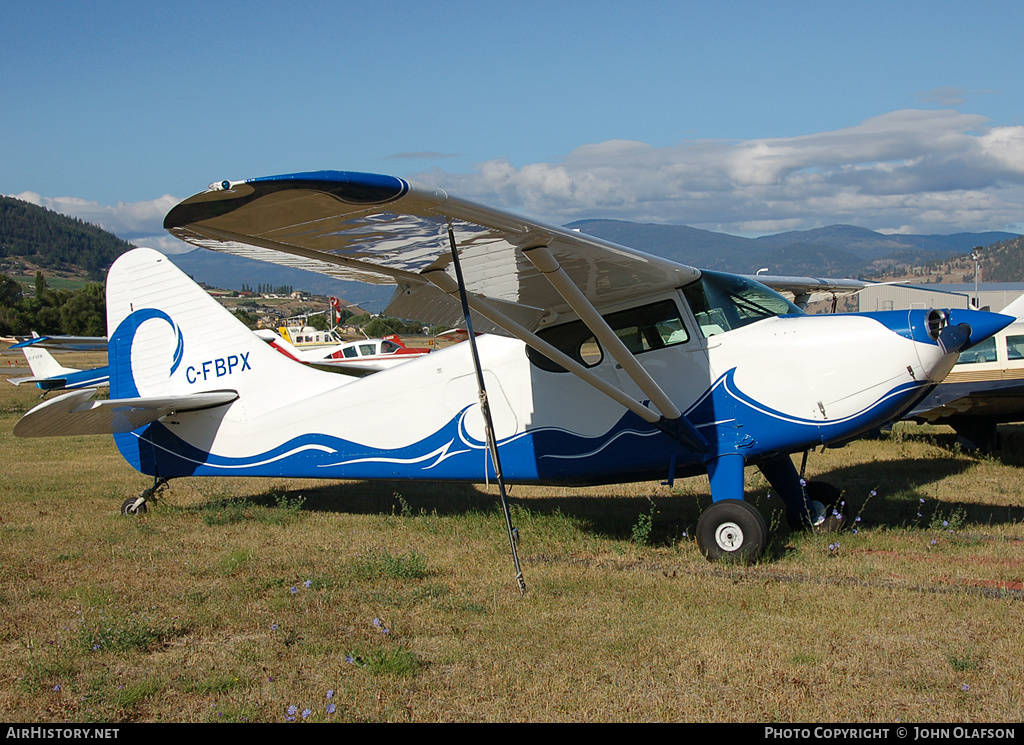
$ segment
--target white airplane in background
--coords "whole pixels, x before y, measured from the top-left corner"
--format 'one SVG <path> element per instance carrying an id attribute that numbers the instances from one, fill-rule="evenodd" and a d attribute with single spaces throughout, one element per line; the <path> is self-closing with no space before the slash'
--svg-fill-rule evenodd
<path id="1" fill-rule="evenodd" d="M 963 353 L 947 377 L 905 415 L 905 419 L 925 423 L 950 425 L 957 434 L 959 442 L 968 450 L 994 451 L 999 447 L 998 423 L 1024 422 L 1024 295 L 999 312 L 1003 315 L 1014 317 L 1015 321 L 991 337 L 982 341 Z"/>
<path id="2" fill-rule="evenodd" d="M 122 255 L 109 270 L 107 289 L 111 401 L 91 401 L 88 391 L 73 392 L 32 409 L 16 426 L 15 435 L 30 436 L 111 432 L 127 462 L 159 483 L 178 476 L 222 475 L 492 481 L 540 484 L 602 484 L 709 474 L 712 503 L 700 517 L 695 538 L 708 559 L 758 557 L 769 533 L 761 512 L 744 500 L 744 467 L 757 466 L 785 502 L 790 519 L 810 525 L 822 519 L 825 507 L 804 489 L 790 454 L 845 442 L 900 416 L 944 378 L 964 350 L 997 332 L 1013 319 L 998 314 L 967 310 L 921 310 L 811 316 L 754 279 L 698 269 L 386 176 L 327 171 L 219 183 L 173 208 L 164 223 L 173 236 L 202 247 L 345 278 L 398 285 L 386 314 L 452 326 L 467 325 L 473 344 L 454 345 L 368 377 L 352 378 L 301 366 L 271 349 L 156 251 L 137 249 Z M 797 292 L 834 288 L 822 280 L 786 278 L 779 287 Z M 149 490 L 123 506 L 126 513 L 143 509 Z"/>
<path id="3" fill-rule="evenodd" d="M 22 349 L 33 375 L 26 377 L 8 378 L 8 382 L 17 386 L 23 383 L 32 383 L 45 392 L 57 390 L 69 390 L 100 387 L 108 384 L 109 374 L 107 366 L 86 370 L 63 367 L 44 347 L 32 346 L 23 346 Z"/>

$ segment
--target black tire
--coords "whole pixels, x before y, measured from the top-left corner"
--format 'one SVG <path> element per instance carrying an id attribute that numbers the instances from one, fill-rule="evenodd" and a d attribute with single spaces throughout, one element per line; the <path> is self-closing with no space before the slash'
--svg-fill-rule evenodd
<path id="1" fill-rule="evenodd" d="M 129 498 L 121 505 L 121 514 L 125 516 L 133 516 L 146 513 L 147 509 L 146 502 L 143 502 L 136 507 L 135 504 L 137 500 L 136 498 Z"/>
<path id="2" fill-rule="evenodd" d="M 756 561 L 763 553 L 767 545 L 768 531 L 765 519 L 757 508 L 741 500 L 722 500 L 712 504 L 701 516 L 698 522 L 696 533 L 697 544 L 703 555 L 710 561 L 732 561 L 746 563 Z"/>

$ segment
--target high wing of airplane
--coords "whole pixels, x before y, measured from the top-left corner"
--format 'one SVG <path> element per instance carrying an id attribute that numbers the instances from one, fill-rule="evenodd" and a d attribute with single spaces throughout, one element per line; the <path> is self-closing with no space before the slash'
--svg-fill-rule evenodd
<path id="1" fill-rule="evenodd" d="M 13 384 L 32 383 L 44 391 L 94 388 L 108 385 L 109 373 L 107 366 L 86 370 L 63 367 L 45 348 L 34 346 L 23 346 L 22 349 L 33 375 L 26 377 L 9 378 L 8 381 Z"/>
<path id="2" fill-rule="evenodd" d="M 824 519 L 823 489 L 804 488 L 790 454 L 844 442 L 904 414 L 950 371 L 958 355 L 998 331 L 1013 319 L 998 314 L 962 310 L 810 315 L 754 279 L 694 268 L 387 176 L 328 171 L 219 183 L 174 207 L 164 221 L 171 234 L 198 246 L 351 279 L 397 285 L 387 314 L 467 328 L 471 340 L 370 376 L 354 379 L 302 366 L 271 349 L 157 252 L 140 248 L 122 255 L 109 270 L 107 292 L 112 407 L 150 412 L 151 421 L 127 432 L 98 417 L 84 428 L 111 432 L 128 463 L 158 481 L 184 475 L 297 476 L 515 482 L 539 484 L 599 484 L 709 474 L 712 501 L 696 528 L 698 547 L 710 559 L 755 558 L 766 546 L 768 529 L 761 513 L 744 500 L 744 467 L 757 466 L 780 495 L 794 524 L 813 524 Z M 60 435 L 64 420 L 87 413 L 73 392 L 30 411 L 15 427 L 18 436 Z M 122 508 L 129 512 L 144 507 L 145 493 Z"/>

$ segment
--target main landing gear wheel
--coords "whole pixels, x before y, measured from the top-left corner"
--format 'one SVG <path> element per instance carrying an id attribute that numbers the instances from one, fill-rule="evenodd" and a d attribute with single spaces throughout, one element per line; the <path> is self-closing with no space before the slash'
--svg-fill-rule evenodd
<path id="1" fill-rule="evenodd" d="M 756 507 L 741 500 L 722 500 L 712 504 L 701 516 L 697 524 L 696 537 L 698 547 L 706 558 L 711 561 L 734 561 L 747 563 L 752 562 L 761 556 L 767 545 L 768 528 L 764 518 Z"/>
<path id="2" fill-rule="evenodd" d="M 121 514 L 125 516 L 132 516 L 146 513 L 147 509 L 146 502 L 140 498 L 129 498 L 121 505 Z"/>

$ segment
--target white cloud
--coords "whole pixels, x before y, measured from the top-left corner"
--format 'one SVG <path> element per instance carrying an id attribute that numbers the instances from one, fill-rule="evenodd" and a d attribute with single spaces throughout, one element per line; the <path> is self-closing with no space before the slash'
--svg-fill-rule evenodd
<path id="1" fill-rule="evenodd" d="M 132 240 L 137 236 L 161 234 L 163 230 L 163 218 L 180 200 L 168 194 L 156 199 L 137 202 L 118 202 L 114 207 L 76 197 L 44 197 L 34 192 L 25 192 L 11 196 L 65 215 L 78 218 L 88 223 L 94 224 L 127 240 Z"/>
<path id="2" fill-rule="evenodd" d="M 967 230 L 1005 229 L 1019 223 L 1024 205 L 1024 127 L 988 127 L 986 117 L 952 111 L 906 110 L 889 113 L 840 130 L 791 137 L 736 141 L 694 140 L 667 147 L 617 140 L 580 146 L 556 163 L 531 163 L 518 168 L 503 160 L 485 162 L 473 174 L 450 174 L 437 169 L 414 177 L 457 195 L 524 212 L 557 223 L 590 217 L 678 223 L 742 234 L 776 232 L 845 222 L 888 232 L 940 233 Z"/>
<path id="3" fill-rule="evenodd" d="M 517 167 L 505 160 L 484 161 L 473 173 L 450 173 L 438 168 L 413 177 L 457 195 L 560 224 L 583 218 L 608 218 L 689 225 L 736 234 L 753 235 L 845 223 L 887 232 L 924 233 L 1018 229 L 1024 219 L 1024 126 L 989 127 L 986 117 L 949 110 L 902 110 L 888 113 L 843 129 L 784 138 L 745 140 L 687 140 L 664 148 L 629 140 L 612 140 L 578 146 L 559 161 L 530 163 Z M 168 194 L 155 200 L 107 205 L 72 197 L 48 198 L 27 191 L 17 197 L 99 225 L 132 242 L 167 252 L 191 250 L 162 231 L 163 216 L 179 201 Z"/>

